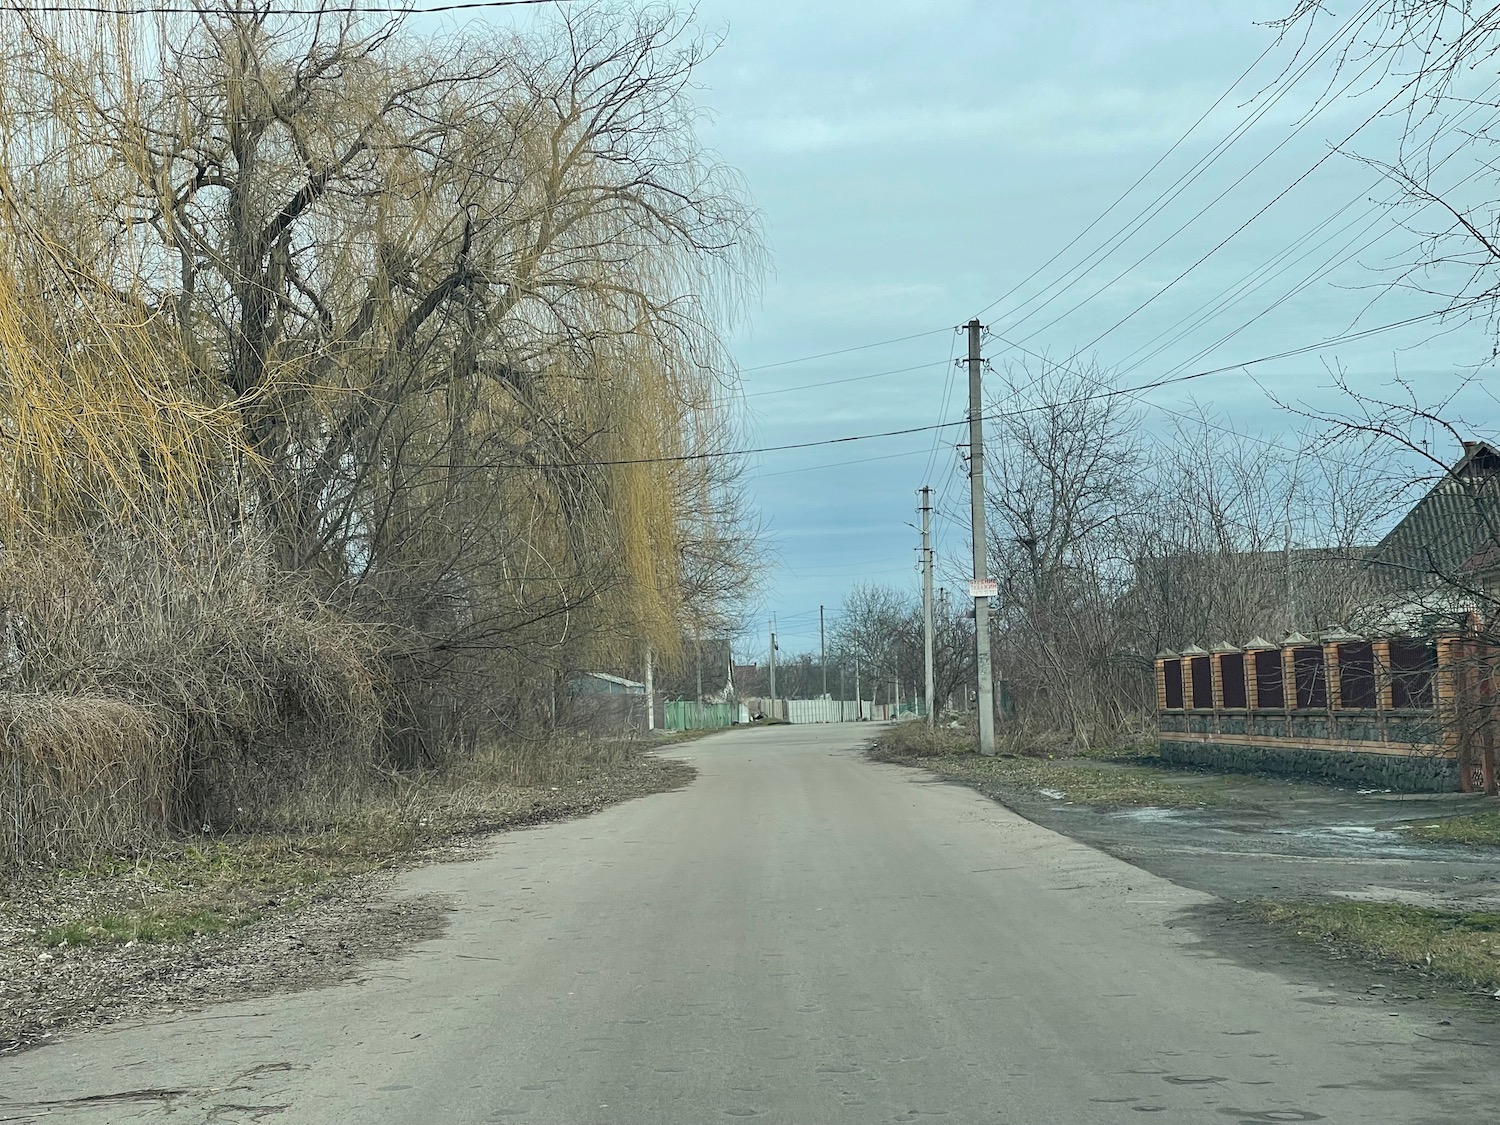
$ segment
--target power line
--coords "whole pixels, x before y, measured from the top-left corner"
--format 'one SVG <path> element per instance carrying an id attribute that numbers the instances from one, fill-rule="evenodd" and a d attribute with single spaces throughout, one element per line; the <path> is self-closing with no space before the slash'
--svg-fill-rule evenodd
<path id="1" fill-rule="evenodd" d="M 956 328 L 950 342 L 950 348 L 945 365 L 946 374 L 939 417 L 942 418 L 948 415 L 952 389 L 955 379 L 956 368 L 954 360 L 958 336 L 958 331 Z M 941 439 L 941 432 L 935 432 L 931 449 L 922 472 L 922 479 L 926 482 L 936 462 L 937 454 Z"/>
<path id="2" fill-rule="evenodd" d="M 1358 341 L 1380 333 L 1443 317 L 1483 302 L 1483 298 L 1476 298 L 1453 306 L 1330 338 L 1326 340 L 1222 366 L 1181 375 L 1166 377 L 1136 386 L 1110 389 L 1070 399 L 981 415 L 981 420 L 990 421 L 1032 413 L 1059 406 L 1139 394 L 1159 387 L 1178 384 L 1320 350 L 1342 343 Z M 966 419 L 871 433 L 731 450 L 716 450 L 666 456 L 544 463 L 540 462 L 481 462 L 469 464 L 443 463 L 446 468 L 508 469 L 578 469 L 657 464 L 698 462 L 731 457 L 814 448 L 936 431 L 970 424 Z M 1019 346 L 1001 338 L 1001 342 L 1013 347 Z"/>
<path id="3" fill-rule="evenodd" d="M 755 473 L 757 479 L 767 478 L 875 462 L 927 455 L 926 449 L 916 449 L 902 452 L 831 463 L 825 463 L 766 473 Z"/>
<path id="4" fill-rule="evenodd" d="M 908 341 L 951 330 L 945 327 L 923 331 L 904 336 L 834 350 L 741 369 L 742 374 L 792 365 Z"/>
<path id="5" fill-rule="evenodd" d="M 1007 299 L 1028 284 L 1072 248 L 1119 206 L 1182 145 L 1186 142 L 1197 129 L 1264 59 L 1276 45 L 1274 39 L 1266 48 L 1220 95 L 1179 138 L 1112 202 L 1066 244 L 1014 286 L 975 313 L 975 317 L 981 317 L 996 305 Z"/>
<path id="6" fill-rule="evenodd" d="M 1293 254 L 1360 199 L 1358 195 L 1219 296 L 1207 302 L 1122 358 L 1141 357 L 1117 372 L 1124 377 L 1266 285 L 1296 264 L 1310 257 L 1362 222 L 1363 226 L 1315 270 L 1259 312 L 1181 362 L 1176 369 L 1182 369 L 1225 344 L 1283 304 L 1387 237 L 1385 230 L 1353 247 L 1379 223 L 1382 212 L 1400 197 L 1394 195 L 1373 206 L 1278 269 L 1271 268 Z M 1450 185 L 1449 191 L 1461 186 L 1489 168 L 1482 164 Z M 1463 149 L 1460 145 L 1429 167 L 1428 174 L 1438 171 Z M 1464 112 L 1437 135 L 1455 130 L 1473 110 Z M 1500 119 L 1500 115 L 1492 115 L 1479 129 L 1485 131 Z M 1148 351 L 1153 345 L 1175 331 L 1171 339 Z M 1429 200 L 1417 209 L 1419 213 L 1433 204 Z M 1497 80 L 1484 93 L 1500 85 Z"/>
<path id="7" fill-rule="evenodd" d="M 1027 339 L 1034 338 L 1108 291 L 1179 237 L 1239 187 L 1247 177 L 1257 171 L 1305 130 L 1329 104 L 1309 115 L 1268 152 L 1255 161 L 1243 175 L 1232 182 L 1167 235 L 1094 292 L 1028 334 Z M 1155 290 L 1149 298 L 1097 336 L 1081 351 L 1086 351 L 1149 305 L 1199 267 L 1309 177 L 1338 150 L 1332 148 L 1211 249 L 1165 286 Z M 1349 134 L 1344 143 L 1371 123 L 1389 106 L 1389 101 Z M 1349 91 L 1377 62 L 1373 61 L 1347 82 L 1341 93 Z M 1040 311 L 1043 305 L 1034 310 L 1021 320 L 1006 326 L 1010 332 Z M 1275 102 L 1263 108 L 1267 113 Z M 1115 249 L 1123 247 L 1127 237 Z M 1171 196 L 1176 199 L 1182 189 Z M 1139 225 L 1132 235 L 1142 229 Z"/>
<path id="8" fill-rule="evenodd" d="M 794 386 L 746 393 L 741 397 L 750 398 L 791 393 L 824 387 L 868 380 L 925 369 L 933 366 L 930 362 L 862 375 Z"/>
<path id="9" fill-rule="evenodd" d="M 473 0 L 420 8 L 408 6 L 349 4 L 267 10 L 264 14 L 274 16 L 314 16 L 330 14 L 385 14 L 408 15 L 436 14 L 448 12 L 575 2 L 575 0 Z M 160 14 L 220 14 L 204 6 L 137 6 L 129 7 L 102 5 L 62 4 L 25 4 L 9 3 L 2 6 L 4 10 L 19 13 L 74 13 L 125 16 Z"/>
<path id="10" fill-rule="evenodd" d="M 1014 317 L 1029 305 L 1041 300 L 1041 304 L 1004 326 L 1006 331 L 1013 331 L 1064 295 L 1128 242 L 1193 183 L 1200 178 L 1273 109 L 1331 48 L 1362 13 L 1374 6 L 1376 0 L 1368 0 L 1363 8 L 1352 17 L 1286 79 L 1277 81 L 1278 91 L 1250 113 L 1173 182 L 1163 189 L 1119 229 L 1056 280 L 1005 315 Z M 1149 258 L 1184 230 L 1186 224 L 1144 255 Z M 1046 293 L 1059 285 L 1063 286 L 1050 296 Z M 1307 124 L 1308 119 L 1298 126 L 1298 131 Z"/>

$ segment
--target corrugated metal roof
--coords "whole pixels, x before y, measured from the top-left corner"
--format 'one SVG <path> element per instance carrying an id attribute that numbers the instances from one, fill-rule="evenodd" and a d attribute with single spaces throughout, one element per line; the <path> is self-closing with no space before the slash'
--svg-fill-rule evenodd
<path id="1" fill-rule="evenodd" d="M 1500 452 L 1486 442 L 1470 442 L 1463 456 L 1373 550 L 1370 564 L 1394 586 L 1409 588 L 1451 583 L 1475 557 L 1491 551 L 1500 541 Z"/>

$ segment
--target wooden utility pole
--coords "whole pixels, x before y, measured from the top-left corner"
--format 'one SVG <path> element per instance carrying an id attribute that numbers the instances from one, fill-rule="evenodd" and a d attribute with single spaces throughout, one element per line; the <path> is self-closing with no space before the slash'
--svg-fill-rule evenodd
<path id="1" fill-rule="evenodd" d="M 923 589 L 925 701 L 928 726 L 932 727 L 935 722 L 934 710 L 935 694 L 934 663 L 933 578 L 933 558 L 930 535 L 930 487 L 924 486 L 921 490 Z"/>
<path id="2" fill-rule="evenodd" d="M 987 547 L 985 525 L 983 461 L 983 421 L 981 335 L 982 327 L 977 318 L 968 323 L 969 442 L 973 549 L 974 608 L 976 640 L 977 699 L 980 753 L 987 756 L 995 755 L 994 707 L 989 628 L 989 597 L 979 585 L 987 581 Z"/>

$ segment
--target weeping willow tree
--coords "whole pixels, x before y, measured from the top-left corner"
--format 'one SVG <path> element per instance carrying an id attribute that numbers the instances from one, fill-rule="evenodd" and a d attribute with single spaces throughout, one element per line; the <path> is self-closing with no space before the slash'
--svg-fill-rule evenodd
<path id="1" fill-rule="evenodd" d="M 325 601 L 381 629 L 393 684 L 387 738 L 400 759 L 431 758 L 480 735 L 485 724 L 534 720 L 547 683 L 565 671 L 679 648 L 685 610 L 718 612 L 747 581 L 754 539 L 737 490 L 730 409 L 737 389 L 722 339 L 759 272 L 758 228 L 736 177 L 700 147 L 685 87 L 706 46 L 670 11 L 581 9 L 528 34 L 473 32 L 445 41 L 418 38 L 404 22 L 341 14 L 279 16 L 267 2 L 203 4 L 190 16 L 19 15 L 5 23 L 0 108 L 4 248 L 17 273 L 0 283 L 0 343 L 10 345 L 0 413 L 15 436 L 8 451 L 9 501 L 42 521 L 83 504 L 121 513 L 118 495 L 165 499 L 265 537 L 274 567 L 311 579 Z"/>

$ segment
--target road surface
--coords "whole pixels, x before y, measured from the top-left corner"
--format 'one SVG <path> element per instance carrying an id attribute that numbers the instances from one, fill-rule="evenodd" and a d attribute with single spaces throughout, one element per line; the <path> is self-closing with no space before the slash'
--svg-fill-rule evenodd
<path id="1" fill-rule="evenodd" d="M 1499 1053 L 1429 1008 L 1371 1005 L 1340 989 L 1245 967 L 1215 954 L 1187 927 L 1170 924 L 1207 899 L 1025 821 L 971 791 L 863 760 L 854 750 L 865 730 L 848 725 L 731 731 L 679 748 L 701 771 L 691 788 L 630 802 L 587 819 L 503 835 L 488 858 L 409 873 L 405 890 L 450 896 L 454 909 L 446 936 L 369 969 L 358 982 L 298 995 L 252 1000 L 83 1035 L 0 1062 L 0 1121 L 384 1123 L 874 1123 L 878 1122 L 1165 1123 L 1320 1121 L 1382 1125 L 1495 1121 Z"/>

